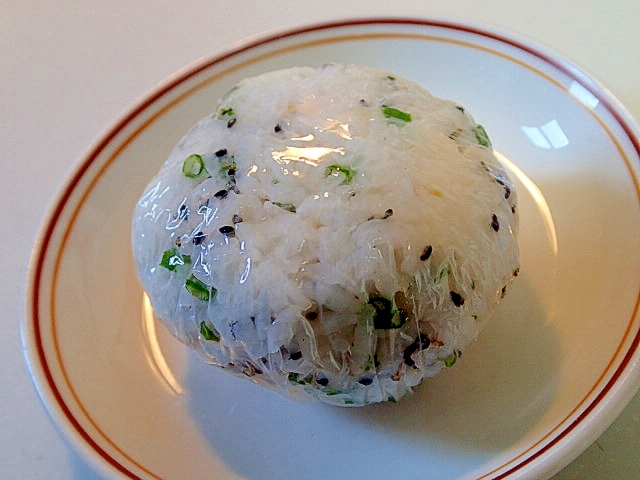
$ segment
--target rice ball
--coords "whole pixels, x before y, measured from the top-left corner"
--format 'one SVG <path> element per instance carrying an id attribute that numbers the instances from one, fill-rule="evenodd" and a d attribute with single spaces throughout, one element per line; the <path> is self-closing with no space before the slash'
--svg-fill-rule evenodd
<path id="1" fill-rule="evenodd" d="M 401 399 L 422 381 L 454 365 L 490 317 L 518 271 L 516 190 L 493 153 L 487 131 L 459 104 L 436 97 L 417 84 L 387 72 L 358 65 L 329 64 L 320 68 L 302 67 L 284 69 L 245 79 L 220 99 L 212 114 L 195 125 L 178 143 L 136 204 L 132 228 L 132 244 L 139 277 L 155 312 L 174 335 L 214 365 L 295 399 L 314 398 L 333 405 L 356 406 Z"/>

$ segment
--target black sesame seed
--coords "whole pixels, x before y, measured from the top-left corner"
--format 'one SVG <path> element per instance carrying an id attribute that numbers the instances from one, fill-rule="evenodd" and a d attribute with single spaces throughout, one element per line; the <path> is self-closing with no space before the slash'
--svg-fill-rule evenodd
<path id="1" fill-rule="evenodd" d="M 240 215 L 236 214 L 234 214 L 232 218 L 233 223 L 235 224 L 242 223 L 243 221 L 242 217 Z"/>
<path id="2" fill-rule="evenodd" d="M 227 128 L 231 128 L 236 122 L 237 119 L 234 117 L 230 119 L 229 119 L 227 123 Z"/>
<path id="3" fill-rule="evenodd" d="M 517 277 L 519 274 L 520 269 L 518 268 L 516 268 L 513 272 L 513 277 Z"/>
<path id="4" fill-rule="evenodd" d="M 501 290 L 501 298 L 504 298 L 506 294 L 507 288 L 506 284 Z"/>
<path id="5" fill-rule="evenodd" d="M 224 199 L 228 194 L 228 190 L 224 189 L 222 190 L 220 190 L 214 194 L 214 198 L 215 197 L 219 199 Z"/>
<path id="6" fill-rule="evenodd" d="M 513 206 L 511 208 L 512 213 L 515 214 L 516 210 L 516 208 L 517 207 Z"/>
<path id="7" fill-rule="evenodd" d="M 317 319 L 319 315 L 320 314 L 316 311 L 309 311 L 304 313 L 304 317 L 308 320 L 312 321 Z"/>
<path id="8" fill-rule="evenodd" d="M 404 350 L 403 355 L 403 361 L 410 367 L 414 367 L 415 363 L 411 357 L 416 351 L 421 350 L 426 350 L 430 345 L 430 340 L 428 336 L 422 333 L 420 333 L 418 338 Z"/>
<path id="9" fill-rule="evenodd" d="M 290 353 L 289 358 L 292 360 L 300 360 L 298 359 L 302 358 L 302 353 L 301 351 L 298 351 Z"/>
<path id="10" fill-rule="evenodd" d="M 404 363 L 410 367 L 411 367 L 415 366 L 415 362 L 411 357 L 412 354 L 416 351 L 417 351 L 417 347 L 412 344 L 403 352 L 403 359 Z"/>
<path id="11" fill-rule="evenodd" d="M 426 261 L 431 256 L 432 252 L 433 249 L 431 245 L 429 245 L 425 247 L 419 258 L 420 258 L 421 261 Z"/>
<path id="12" fill-rule="evenodd" d="M 492 214 L 491 228 L 495 231 L 499 231 L 500 225 L 500 224 L 496 215 L 497 214 Z"/>
<path id="13" fill-rule="evenodd" d="M 505 193 L 505 197 L 503 198 L 507 199 L 509 198 L 511 194 L 511 190 L 509 186 L 505 185 L 504 184 Z"/>
<path id="14" fill-rule="evenodd" d="M 454 291 L 450 291 L 450 296 L 452 301 L 456 307 L 460 307 L 465 304 L 464 303 L 464 298 L 458 293 Z"/>
<path id="15" fill-rule="evenodd" d="M 274 128 L 274 130 L 277 134 L 278 133 L 282 131 L 282 128 L 280 124 L 276 124 Z"/>
<path id="16" fill-rule="evenodd" d="M 373 378 L 371 377 L 366 377 L 359 379 L 357 382 L 365 386 L 371 385 L 373 382 Z"/>
<path id="17" fill-rule="evenodd" d="M 192 243 L 195 245 L 199 245 L 203 242 L 207 235 L 200 231 L 195 234 L 194 235 L 192 238 Z"/>
<path id="18" fill-rule="evenodd" d="M 316 378 L 316 380 L 317 383 L 322 386 L 326 386 L 330 383 L 329 382 L 328 378 L 324 377 L 320 377 Z"/>
<path id="19" fill-rule="evenodd" d="M 228 152 L 226 148 L 224 148 L 217 150 L 215 153 L 216 157 L 220 157 L 219 158 L 224 156 L 227 155 Z"/>
<path id="20" fill-rule="evenodd" d="M 320 310 L 318 305 L 314 300 L 309 308 L 302 312 L 303 316 L 308 320 L 312 321 L 317 319 L 319 315 Z"/>
<path id="21" fill-rule="evenodd" d="M 464 113 L 465 111 L 465 109 L 464 108 L 460 106 L 456 106 L 456 110 L 457 108 L 460 112 Z"/>
<path id="22" fill-rule="evenodd" d="M 234 177 L 236 172 L 237 171 L 233 168 L 229 168 L 227 172 L 227 173 L 229 177 Z M 232 178 L 232 180 L 233 180 L 235 181 L 236 180 Z"/>
<path id="23" fill-rule="evenodd" d="M 382 218 L 382 219 L 386 219 L 393 215 L 393 209 L 387 209 L 385 212 L 385 213 Z"/>
<path id="24" fill-rule="evenodd" d="M 221 233 L 226 236 L 231 236 L 231 237 L 235 236 L 235 231 L 233 226 L 229 226 L 227 225 L 219 228 L 220 233 Z"/>

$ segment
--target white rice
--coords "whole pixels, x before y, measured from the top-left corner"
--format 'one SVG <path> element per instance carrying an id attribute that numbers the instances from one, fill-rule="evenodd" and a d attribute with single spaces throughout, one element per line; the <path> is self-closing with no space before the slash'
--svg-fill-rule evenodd
<path id="1" fill-rule="evenodd" d="M 361 405 L 402 398 L 423 380 L 456 362 L 493 311 L 518 271 L 516 192 L 512 183 L 494 155 L 483 128 L 457 103 L 436 98 L 416 84 L 385 72 L 360 66 L 331 64 L 320 68 L 291 68 L 246 79 L 219 101 L 214 114 L 200 121 L 179 143 L 137 203 L 133 221 L 133 248 L 139 275 L 156 313 L 178 338 L 198 351 L 211 363 L 295 398 L 313 397 L 335 405 Z"/>

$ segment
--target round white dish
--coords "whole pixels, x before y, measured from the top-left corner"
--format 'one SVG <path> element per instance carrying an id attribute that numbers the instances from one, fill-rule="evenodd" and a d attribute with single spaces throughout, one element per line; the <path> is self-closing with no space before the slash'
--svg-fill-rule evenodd
<path id="1" fill-rule="evenodd" d="M 232 478 L 263 479 L 309 478 L 428 479 L 545 478 L 563 467 L 601 434 L 638 389 L 640 377 L 640 129 L 607 89 L 558 56 L 507 34 L 470 25 L 427 19 L 357 19 L 298 28 L 251 39 L 181 71 L 150 93 L 107 130 L 85 156 L 57 198 L 35 246 L 30 269 L 23 337 L 27 362 L 41 398 L 64 435 L 104 473 L 125 478 L 165 479 Z M 243 77 L 293 65 L 320 65 L 327 62 L 353 62 L 386 69 L 419 82 L 436 95 L 459 101 L 487 128 L 495 148 L 517 181 L 520 196 L 522 268 L 498 315 L 455 367 L 424 383 L 413 396 L 399 403 L 347 410 L 318 405 L 296 403 L 206 365 L 155 323 L 136 278 L 129 245 L 131 214 L 135 201 L 174 145 L 192 124 L 212 110 L 216 99 Z"/>

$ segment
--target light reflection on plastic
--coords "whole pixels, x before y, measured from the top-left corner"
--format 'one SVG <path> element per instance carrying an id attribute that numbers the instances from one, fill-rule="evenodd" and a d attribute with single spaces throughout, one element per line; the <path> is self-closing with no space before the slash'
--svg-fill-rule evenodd
<path id="1" fill-rule="evenodd" d="M 251 259 L 249 256 L 246 260 L 246 264 L 245 269 L 240 278 L 240 284 L 244 284 L 246 281 L 249 275 L 251 267 Z"/>
<path id="2" fill-rule="evenodd" d="M 301 141 L 306 142 L 313 141 L 315 138 L 313 134 L 308 134 L 308 135 L 301 137 L 299 137 L 291 138 L 292 141 Z"/>
<path id="3" fill-rule="evenodd" d="M 551 245 L 554 255 L 558 255 L 558 241 L 556 228 L 550 208 L 540 188 L 518 167 L 505 156 L 494 149 L 494 154 L 507 169 L 517 178 L 530 194 L 537 206 L 543 217 L 548 239 Z"/>
<path id="4" fill-rule="evenodd" d="M 170 187 L 165 187 L 164 191 L 158 194 L 161 184 L 160 180 L 156 184 L 145 193 L 143 195 L 138 201 L 138 205 L 143 208 L 147 208 L 150 203 L 167 190 Z"/>
<path id="5" fill-rule="evenodd" d="M 352 140 L 352 137 L 349 131 L 349 125 L 327 117 L 328 126 L 325 128 L 323 130 L 337 135 L 344 139 L 348 140 Z"/>
<path id="6" fill-rule="evenodd" d="M 300 162 L 314 166 L 318 166 L 318 162 L 325 156 L 333 153 L 337 153 L 341 155 L 345 155 L 345 148 L 313 147 L 293 147 L 289 146 L 282 151 L 272 151 L 272 158 L 278 163 L 282 165 L 292 162 Z"/>
<path id="7" fill-rule="evenodd" d="M 569 93 L 581 103 L 585 106 L 590 109 L 596 108 L 599 103 L 599 101 L 594 95 L 578 82 L 574 80 L 571 84 L 569 89 Z"/>
<path id="8" fill-rule="evenodd" d="M 156 325 L 156 321 L 150 301 L 147 295 L 143 293 L 142 312 L 142 325 L 144 338 L 146 339 L 144 351 L 145 355 L 153 373 L 160 381 L 163 385 L 167 386 L 170 393 L 180 395 L 185 392 L 173 374 L 163 354 L 157 338 Z"/>
<path id="9" fill-rule="evenodd" d="M 526 136 L 531 140 L 533 144 L 541 148 L 549 149 L 552 148 L 558 149 L 564 147 L 570 143 L 566 135 L 557 121 L 555 119 L 539 127 L 521 126 L 521 129 Z"/>

